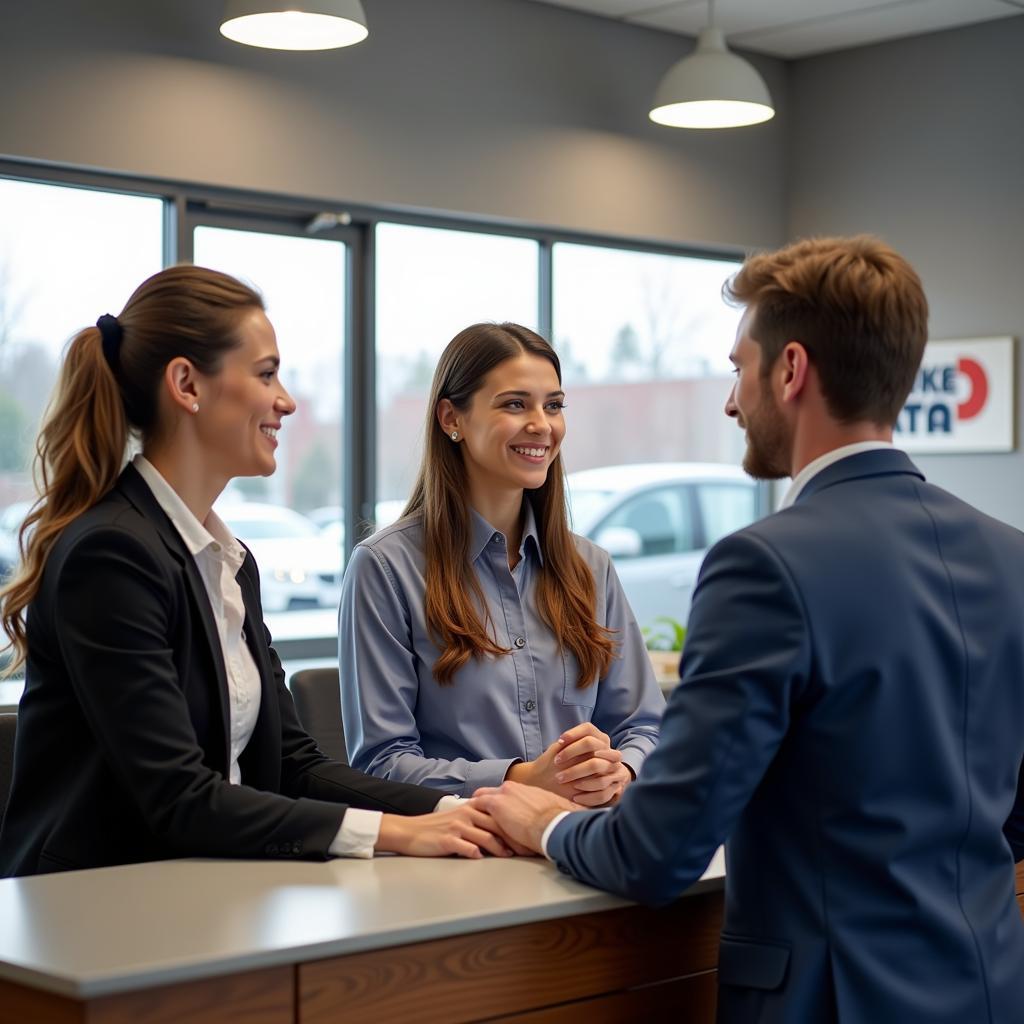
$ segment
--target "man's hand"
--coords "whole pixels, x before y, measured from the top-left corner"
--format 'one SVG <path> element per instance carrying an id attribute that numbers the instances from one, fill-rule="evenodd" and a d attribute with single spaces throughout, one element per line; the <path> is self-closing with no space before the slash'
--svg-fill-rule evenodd
<path id="1" fill-rule="evenodd" d="M 503 857 L 512 856 L 513 852 L 500 836 L 500 831 L 494 820 L 480 807 L 467 800 L 455 809 L 416 816 L 383 815 L 375 850 L 425 857 L 455 855 L 476 859 L 481 858 L 484 852 Z"/>
<path id="2" fill-rule="evenodd" d="M 524 847 L 536 853 L 542 853 L 541 840 L 545 829 L 551 820 L 563 811 L 577 811 L 582 807 L 557 795 L 536 787 L 507 781 L 498 788 L 482 788 L 477 790 L 470 802 L 472 806 L 490 815 L 509 840 L 520 848 Z"/>

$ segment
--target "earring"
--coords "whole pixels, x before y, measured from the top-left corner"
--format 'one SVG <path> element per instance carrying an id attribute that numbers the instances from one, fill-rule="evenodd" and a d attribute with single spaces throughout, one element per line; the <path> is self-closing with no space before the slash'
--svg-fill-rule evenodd
<path id="1" fill-rule="evenodd" d="M 450 435 L 452 441 L 455 442 L 459 440 L 459 434 L 457 430 L 453 430 Z"/>
<path id="2" fill-rule="evenodd" d="M 191 411 L 194 413 L 198 413 L 199 409 L 200 408 L 198 403 L 194 402 L 191 407 Z"/>

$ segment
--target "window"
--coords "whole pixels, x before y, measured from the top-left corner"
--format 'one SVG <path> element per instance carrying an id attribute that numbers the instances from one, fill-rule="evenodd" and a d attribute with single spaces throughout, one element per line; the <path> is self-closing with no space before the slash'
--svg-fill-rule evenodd
<path id="1" fill-rule="evenodd" d="M 435 365 L 443 348 L 461 329 L 479 321 L 511 321 L 536 330 L 538 321 L 538 243 L 526 238 L 385 223 L 376 229 L 376 377 L 378 440 L 377 449 L 377 497 L 397 517 L 412 486 L 420 458 L 425 408 Z"/>
<path id="2" fill-rule="evenodd" d="M 35 495 L 31 474 L 35 437 L 55 382 L 64 347 L 71 337 L 106 312 L 118 313 L 136 286 L 162 267 L 164 202 L 159 198 L 0 178 L 0 578 L 12 570 L 17 560 L 17 531 Z"/>
<path id="3" fill-rule="evenodd" d="M 565 456 L 574 528 L 610 547 L 641 625 L 661 614 L 683 619 L 704 547 L 753 518 L 758 493 L 738 469 L 744 436 L 721 412 L 730 385 L 728 356 L 739 315 L 720 300 L 721 283 L 739 266 L 733 261 L 583 242 L 553 233 L 431 219 L 430 224 L 377 221 L 373 212 L 324 214 L 312 201 L 165 184 L 158 187 L 109 175 L 42 169 L 31 173 L 47 181 L 24 180 L 24 166 L 7 162 L 0 178 L 0 575 L 14 566 L 14 536 L 34 494 L 28 470 L 33 443 L 67 338 L 105 312 L 119 312 L 134 287 L 169 261 L 190 259 L 249 281 L 263 293 L 282 353 L 282 378 L 299 405 L 281 432 L 276 475 L 232 481 L 216 508 L 254 551 L 260 567 L 265 609 L 278 649 L 286 659 L 333 659 L 336 646 L 336 609 L 345 552 L 357 538 L 362 514 L 383 525 L 401 514 L 418 467 L 426 402 L 436 360 L 454 334 L 476 321 L 513 321 L 549 335 L 560 355 L 568 398 Z M 353 531 L 344 507 L 349 495 L 358 513 Z"/>
<path id="4" fill-rule="evenodd" d="M 275 328 L 281 357 L 281 378 L 297 403 L 296 412 L 284 420 L 277 452 L 278 469 L 271 477 L 236 478 L 214 506 L 235 534 L 251 548 L 261 573 L 261 596 L 269 628 L 284 652 L 290 653 L 305 640 L 335 638 L 344 542 L 341 526 L 343 438 L 343 369 L 346 334 L 346 245 L 339 241 L 203 225 L 194 230 L 194 263 L 227 272 L 254 285 L 264 296 L 267 314 Z"/>
<path id="5" fill-rule="evenodd" d="M 553 341 L 561 359 L 567 394 L 567 432 L 563 447 L 574 527 L 610 550 L 641 627 L 664 615 L 684 622 L 706 540 L 753 520 L 757 489 L 738 469 L 744 450 L 743 434 L 723 412 L 732 381 L 729 357 L 740 315 L 721 300 L 721 284 L 740 267 L 737 262 L 558 242 L 553 245 Z M 704 496 L 703 476 L 741 479 L 738 487 Z"/>

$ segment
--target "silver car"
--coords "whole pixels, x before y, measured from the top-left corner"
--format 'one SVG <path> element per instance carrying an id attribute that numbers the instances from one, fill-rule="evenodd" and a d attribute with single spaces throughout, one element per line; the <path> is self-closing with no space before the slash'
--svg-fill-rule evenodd
<path id="1" fill-rule="evenodd" d="M 723 536 L 752 522 L 758 515 L 757 484 L 738 467 L 707 463 L 656 463 L 600 467 L 568 474 L 568 489 L 573 528 L 610 552 L 633 612 L 642 627 L 655 628 L 657 618 L 666 616 L 685 624 L 698 571 L 707 549 Z"/>
<path id="2" fill-rule="evenodd" d="M 342 567 L 342 554 L 340 545 L 323 536 L 311 520 L 284 506 L 253 502 L 216 506 L 217 513 L 231 531 L 251 549 L 260 571 L 262 603 L 265 613 L 314 608 L 335 608 L 339 602 Z"/>

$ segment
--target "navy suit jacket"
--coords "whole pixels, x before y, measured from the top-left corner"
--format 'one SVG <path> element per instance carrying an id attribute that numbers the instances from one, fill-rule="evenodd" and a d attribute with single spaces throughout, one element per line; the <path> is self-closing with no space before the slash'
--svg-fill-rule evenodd
<path id="1" fill-rule="evenodd" d="M 110 494 L 64 529 L 48 556 L 40 589 L 29 609 L 26 687 L 20 704 L 11 793 L 0 836 L 0 876 L 30 874 L 184 856 L 325 858 L 348 805 L 405 814 L 428 813 L 438 801 L 436 790 L 375 779 L 328 759 L 301 727 L 262 619 L 257 568 L 248 552 L 237 577 L 245 604 L 245 637 L 262 679 L 261 705 L 254 732 L 239 761 L 244 785 L 229 785 L 228 691 L 221 644 L 203 581 L 183 541 L 136 470 L 129 465 Z"/>
<path id="2" fill-rule="evenodd" d="M 1024 857 L 1024 804 L 1021 776 L 1024 736 L 1024 536 L 926 482 L 904 453 L 878 449 L 844 458 L 814 477 L 794 505 L 723 540 L 708 554 L 694 594 L 680 684 L 669 701 L 658 746 L 616 809 L 570 815 L 554 829 L 547 850 L 562 869 L 590 883 L 651 904 L 672 900 L 700 876 L 718 845 L 728 838 L 725 918 L 719 960 L 719 1021 L 767 1024 L 1017 1024 L 1024 1019 L 1024 924 L 1014 896 L 1014 861 Z"/>

